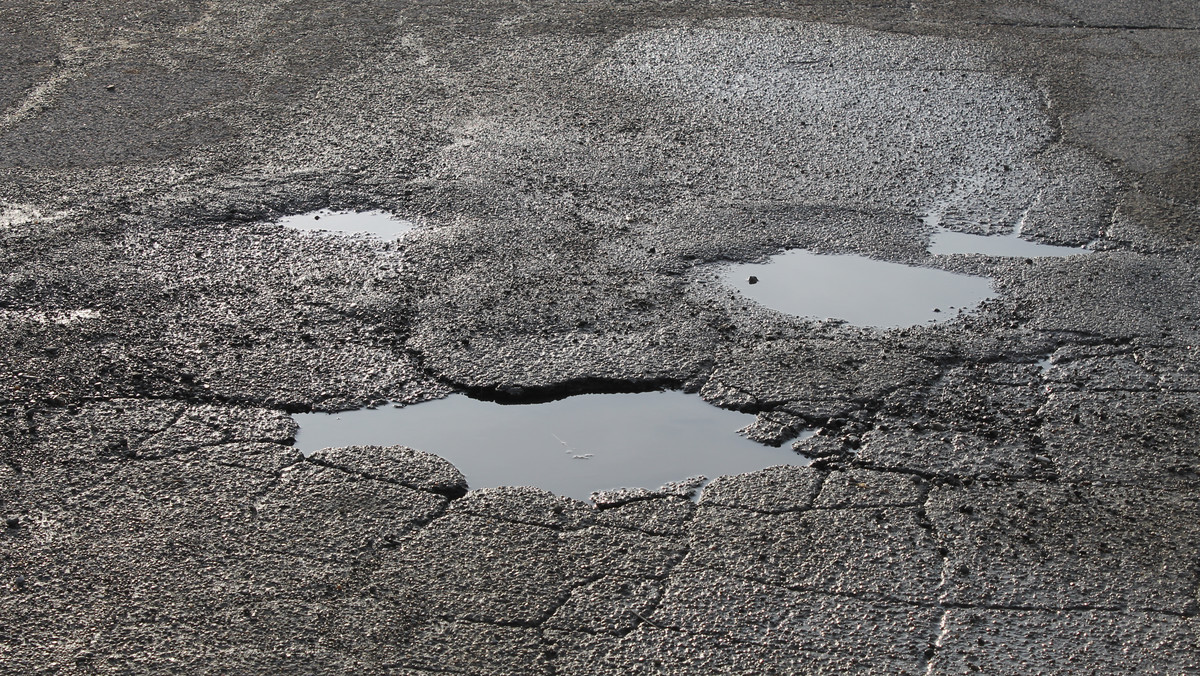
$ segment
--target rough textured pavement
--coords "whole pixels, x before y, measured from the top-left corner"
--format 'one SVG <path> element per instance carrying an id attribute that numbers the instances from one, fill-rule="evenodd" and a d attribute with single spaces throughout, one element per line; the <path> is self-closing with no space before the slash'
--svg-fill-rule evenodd
<path id="1" fill-rule="evenodd" d="M 701 674 L 728 673 L 1031 674 L 1200 674 L 1200 12 L 1191 1 L 560 3 L 326 1 L 0 2 L 0 511 L 0 673 Z M 292 448 L 292 411 L 346 409 L 384 400 L 414 403 L 456 391 L 509 402 L 665 387 L 686 389 L 717 405 L 760 414 L 754 437 L 784 444 L 806 427 L 819 433 L 796 444 L 797 464 L 715 481 L 696 504 L 669 491 L 608 495 L 596 507 L 528 488 L 470 490 L 456 468 L 417 449 L 330 449 L 305 458 Z M 794 246 L 993 276 L 998 296 L 955 322 L 886 331 L 788 317 L 758 307 L 719 285 L 713 263 L 757 260 Z M 1095 252 L 1062 260 L 927 255 L 930 212 L 964 233 L 1008 233 Z M 420 226 L 393 244 L 295 233 L 274 220 L 320 207 L 387 210 Z"/>

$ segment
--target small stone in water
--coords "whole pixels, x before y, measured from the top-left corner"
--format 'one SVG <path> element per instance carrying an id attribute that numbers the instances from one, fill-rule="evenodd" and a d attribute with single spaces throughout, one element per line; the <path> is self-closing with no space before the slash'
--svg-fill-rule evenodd
<path id="1" fill-rule="evenodd" d="M 759 281 L 757 277 L 752 275 L 748 277 L 747 282 L 750 284 L 755 284 Z"/>

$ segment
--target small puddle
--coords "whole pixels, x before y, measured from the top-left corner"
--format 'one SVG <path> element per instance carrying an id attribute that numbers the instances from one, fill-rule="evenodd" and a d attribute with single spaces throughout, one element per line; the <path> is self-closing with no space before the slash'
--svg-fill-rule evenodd
<path id="1" fill-rule="evenodd" d="M 972 308 L 992 295 L 991 279 L 877 260 L 855 255 L 822 255 L 796 248 L 773 257 L 767 263 L 730 265 L 721 275 L 725 283 L 766 307 L 802 317 L 842 319 L 853 325 L 882 328 L 897 328 L 953 319 L 957 312 Z"/>
<path id="2" fill-rule="evenodd" d="M 277 222 L 284 227 L 306 231 L 339 235 L 349 235 L 360 234 L 373 238 L 388 241 L 393 240 L 416 227 L 413 222 L 399 219 L 384 211 L 377 210 L 358 212 L 323 209 L 316 211 L 284 217 Z"/>
<path id="3" fill-rule="evenodd" d="M 1019 227 L 1009 235 L 996 235 L 988 236 L 967 234 L 939 228 L 932 237 L 929 253 L 936 255 L 963 254 L 981 254 L 991 256 L 1025 258 L 1050 257 L 1065 257 L 1089 253 L 1088 249 L 1043 244 L 1021 239 Z"/>
<path id="4" fill-rule="evenodd" d="M 402 445 L 436 454 L 460 468 L 472 488 L 503 486 L 535 486 L 587 502 L 594 491 L 628 487 L 653 488 L 699 475 L 709 477 L 746 473 L 781 464 L 808 464 L 790 449 L 764 446 L 738 435 L 737 430 L 754 422 L 755 416 L 713 407 L 694 395 L 669 391 L 631 394 L 580 395 L 542 404 L 504 405 L 457 395 L 402 408 L 384 407 L 331 414 L 317 413 L 294 415 L 300 429 L 294 445 L 307 456 L 321 448 L 361 445 Z"/>

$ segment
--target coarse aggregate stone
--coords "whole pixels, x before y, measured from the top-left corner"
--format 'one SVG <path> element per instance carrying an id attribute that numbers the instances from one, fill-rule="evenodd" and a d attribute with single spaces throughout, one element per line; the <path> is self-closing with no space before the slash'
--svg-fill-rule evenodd
<path id="1" fill-rule="evenodd" d="M 1188 614 L 1196 613 L 1195 578 L 1185 561 L 1195 561 L 1200 543 L 1196 531 L 1197 497 L 1186 492 L 1103 485 L 1042 484 L 1030 481 L 997 486 L 979 483 L 966 488 L 931 491 L 928 516 L 947 550 L 945 594 L 952 602 L 1003 607 L 1058 608 L 1068 607 L 1133 608 Z"/>
<path id="2" fill-rule="evenodd" d="M 942 555 L 924 517 L 915 509 L 884 508 L 851 510 L 815 510 L 774 514 L 759 514 L 724 508 L 700 509 L 693 521 L 693 541 L 688 557 L 689 564 L 778 585 L 824 590 L 833 593 L 902 599 L 911 602 L 933 602 L 941 583 Z"/>

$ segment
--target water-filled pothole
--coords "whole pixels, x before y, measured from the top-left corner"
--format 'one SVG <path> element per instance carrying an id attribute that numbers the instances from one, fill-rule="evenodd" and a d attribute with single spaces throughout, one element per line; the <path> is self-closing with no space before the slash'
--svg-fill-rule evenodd
<path id="1" fill-rule="evenodd" d="M 855 255 L 820 255 L 800 248 L 774 256 L 766 263 L 732 265 L 725 269 L 722 276 L 726 284 L 735 288 L 745 296 L 769 308 L 804 317 L 841 319 L 855 325 L 881 328 L 896 328 L 955 318 L 955 310 L 970 309 L 992 295 L 991 279 L 878 260 Z"/>
<path id="2" fill-rule="evenodd" d="M 337 211 L 324 209 L 316 211 L 288 216 L 278 220 L 279 224 L 289 228 L 320 233 L 351 235 L 358 234 L 377 239 L 390 241 L 415 227 L 413 222 L 399 219 L 386 212 L 377 210 L 360 212 L 352 211 Z"/>
<path id="3" fill-rule="evenodd" d="M 725 283 L 761 305 L 797 316 L 840 319 L 854 325 L 881 328 L 895 328 L 949 320 L 972 309 L 992 295 L 991 279 L 872 259 L 855 255 L 820 255 L 800 248 L 773 257 L 765 263 L 727 266 L 722 276 Z M 1090 253 L 1089 249 L 1041 244 L 1020 238 L 1023 221 L 1008 235 L 987 236 L 966 234 L 940 227 L 941 216 L 934 214 L 922 219 L 936 228 L 927 251 L 933 255 L 970 254 L 1019 258 L 1064 257 Z"/>
<path id="4" fill-rule="evenodd" d="M 961 254 L 981 254 L 991 256 L 1025 258 L 1050 257 L 1065 257 L 1089 253 L 1089 249 L 1042 244 L 1022 239 L 1018 227 L 1010 235 L 994 235 L 988 236 L 968 234 L 939 228 L 933 235 L 928 251 L 936 255 Z"/>
<path id="5" fill-rule="evenodd" d="M 769 448 L 738 435 L 737 430 L 755 421 L 755 416 L 713 407 L 696 396 L 670 391 L 632 394 L 581 395 L 541 404 L 504 405 L 457 395 L 402 408 L 384 407 L 331 414 L 319 413 L 294 415 L 300 429 L 294 445 L 307 455 L 322 448 L 363 445 L 403 445 L 436 454 L 460 468 L 472 488 L 503 486 L 534 486 L 587 502 L 592 492 L 626 487 L 653 488 L 699 475 L 710 478 L 755 471 L 780 464 L 807 464 L 807 460 L 786 448 Z"/>

